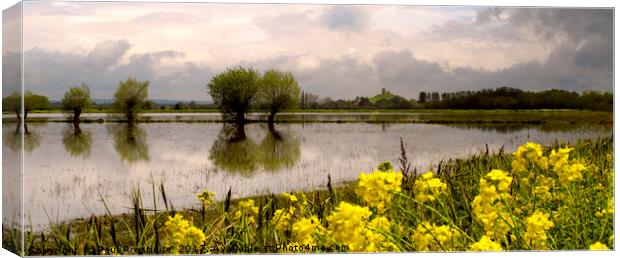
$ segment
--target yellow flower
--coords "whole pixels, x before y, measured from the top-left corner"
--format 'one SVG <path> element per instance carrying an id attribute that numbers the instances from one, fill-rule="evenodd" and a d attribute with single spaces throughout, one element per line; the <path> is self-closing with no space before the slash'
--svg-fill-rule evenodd
<path id="1" fill-rule="evenodd" d="M 205 241 L 206 237 L 203 231 L 193 226 L 191 222 L 184 219 L 181 214 L 175 214 L 173 218 L 169 216 L 167 221 L 165 222 L 163 230 L 165 235 L 163 239 L 163 243 L 165 247 L 170 248 L 172 253 L 178 253 L 180 249 L 186 246 L 199 247 Z"/>
<path id="2" fill-rule="evenodd" d="M 503 249 L 501 245 L 491 240 L 488 236 L 484 235 L 479 241 L 470 245 L 470 250 L 473 251 L 502 251 Z"/>
<path id="3" fill-rule="evenodd" d="M 536 250 L 544 250 L 548 249 L 547 240 L 547 236 L 546 231 L 553 227 L 554 223 L 549 219 L 549 214 L 547 214 L 537 211 L 530 216 L 526 219 L 526 231 L 524 236 L 525 240 L 529 243 L 532 248 Z"/>
<path id="4" fill-rule="evenodd" d="M 424 203 L 428 202 L 432 202 L 436 200 L 438 196 L 445 194 L 447 190 L 447 185 L 438 178 L 435 178 L 433 172 L 429 172 L 422 174 L 419 179 L 415 180 L 415 199 L 419 201 Z"/>
<path id="5" fill-rule="evenodd" d="M 364 227 L 368 219 L 373 213 L 366 207 L 362 207 L 345 202 L 341 202 L 327 219 L 329 226 L 328 228 L 331 234 L 336 240 L 346 244 L 352 243 Z"/>
<path id="6" fill-rule="evenodd" d="M 573 148 L 559 148 L 557 152 L 554 150 L 552 150 L 549 156 L 549 164 L 553 166 L 555 166 L 560 162 L 562 162 L 568 160 L 570 151 L 572 151 Z"/>
<path id="7" fill-rule="evenodd" d="M 257 208 L 254 204 L 254 200 L 250 199 L 249 199 L 245 201 L 240 201 L 238 205 L 238 209 L 233 215 L 234 218 L 237 219 L 245 218 L 247 223 L 250 224 L 254 224 L 255 220 L 255 216 L 257 216 L 259 211 L 258 210 L 258 206 Z"/>
<path id="8" fill-rule="evenodd" d="M 286 193 L 282 193 L 282 195 L 283 195 L 292 202 L 297 202 L 298 199 L 297 198 L 295 195 L 293 195 Z"/>
<path id="9" fill-rule="evenodd" d="M 351 252 L 367 252 L 390 251 L 395 251 L 399 249 L 385 238 L 381 232 L 389 231 L 391 224 L 387 218 L 380 216 L 369 222 L 368 219 L 373 213 L 366 207 L 362 207 L 344 202 L 341 202 L 340 204 L 331 215 L 327 217 L 327 222 L 329 223 L 328 234 L 339 243 L 346 245 Z"/>
<path id="10" fill-rule="evenodd" d="M 602 217 L 605 215 L 614 213 L 614 198 L 612 195 L 612 197 L 608 199 L 607 206 L 607 207 L 603 209 L 596 213 L 597 215 L 597 217 Z"/>
<path id="11" fill-rule="evenodd" d="M 207 206 L 213 203 L 212 199 L 211 198 L 215 196 L 215 192 L 210 192 L 206 190 L 203 191 L 203 192 L 197 195 L 198 199 L 203 202 L 203 206 Z"/>
<path id="12" fill-rule="evenodd" d="M 484 177 L 480 179 L 479 187 L 480 187 L 479 193 L 472 202 L 473 213 L 477 221 L 483 225 L 486 235 L 494 239 L 503 239 L 513 226 L 513 221 L 510 215 L 506 210 L 504 202 L 512 199 L 508 192 L 512 181 L 511 177 L 507 176 L 505 172 L 501 170 L 493 170 Z"/>
<path id="13" fill-rule="evenodd" d="M 425 221 L 418 225 L 414 233 L 414 245 L 417 251 L 450 251 L 455 249 L 462 241 L 460 232 L 456 229 L 446 225 L 438 226 L 427 221 Z"/>
<path id="14" fill-rule="evenodd" d="M 379 216 L 377 217 L 368 223 L 368 227 L 374 229 L 378 229 L 386 231 L 389 231 L 391 226 L 391 223 L 387 217 L 381 216 Z"/>
<path id="15" fill-rule="evenodd" d="M 597 242 L 595 243 L 590 245 L 589 248 L 591 250 L 609 250 L 608 246 L 599 242 Z"/>
<path id="16" fill-rule="evenodd" d="M 501 192 L 505 192 L 509 190 L 509 187 L 512 181 L 512 177 L 508 176 L 504 171 L 498 169 L 494 169 L 486 175 L 487 179 L 489 179 L 497 183 L 497 190 Z"/>
<path id="17" fill-rule="evenodd" d="M 276 230 L 283 231 L 287 230 L 291 224 L 292 218 L 294 214 L 295 208 L 296 207 L 290 207 L 285 210 L 283 209 L 279 209 L 274 212 L 274 215 L 272 219 L 272 222 L 275 226 Z"/>
<path id="18" fill-rule="evenodd" d="M 294 223 L 292 227 L 292 231 L 296 241 L 304 245 L 315 245 L 318 243 L 317 236 L 324 235 L 325 229 L 321 224 L 319 220 L 316 216 L 313 216 L 309 218 L 304 218 Z"/>
<path id="19" fill-rule="evenodd" d="M 514 159 L 512 163 L 512 168 L 513 172 L 518 173 L 526 171 L 528 164 L 535 164 L 541 167 L 546 170 L 548 166 L 548 162 L 546 157 L 543 157 L 542 147 L 538 143 L 527 142 L 526 144 L 519 146 L 517 150 L 513 153 Z"/>
<path id="20" fill-rule="evenodd" d="M 355 193 L 365 201 L 369 206 L 377 208 L 381 213 L 384 210 L 385 206 L 389 204 L 391 200 L 393 192 L 401 192 L 401 187 L 402 174 L 399 172 L 386 171 L 388 172 L 376 171 L 375 172 L 368 174 L 363 173 L 359 175 L 359 181 L 357 186 L 355 189 Z"/>

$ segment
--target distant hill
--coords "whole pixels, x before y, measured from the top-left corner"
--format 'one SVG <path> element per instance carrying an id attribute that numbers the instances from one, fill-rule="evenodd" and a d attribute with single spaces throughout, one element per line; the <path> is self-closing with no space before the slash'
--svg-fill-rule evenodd
<path id="1" fill-rule="evenodd" d="M 383 89 L 382 88 L 382 93 L 378 94 L 374 96 L 369 99 L 372 104 L 376 104 L 376 103 L 381 101 L 385 102 L 389 102 L 393 100 L 397 97 L 401 97 L 399 96 L 394 94 L 387 90 Z"/>

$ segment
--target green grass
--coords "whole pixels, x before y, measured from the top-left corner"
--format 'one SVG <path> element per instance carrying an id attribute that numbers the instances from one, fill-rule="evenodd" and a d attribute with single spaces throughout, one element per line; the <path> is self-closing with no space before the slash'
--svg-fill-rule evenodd
<path id="1" fill-rule="evenodd" d="M 26 251 L 27 255 L 96 254 L 96 247 L 114 247 L 131 246 L 138 249 L 157 249 L 162 247 L 167 240 L 163 229 L 168 216 L 180 213 L 195 226 L 205 232 L 207 246 L 217 246 L 239 251 L 251 244 L 257 248 L 248 252 L 264 252 L 265 246 L 286 245 L 295 239 L 290 230 L 282 232 L 274 229 L 274 211 L 294 205 L 281 195 L 265 195 L 252 197 L 259 211 L 254 224 L 234 219 L 231 215 L 238 209 L 238 203 L 249 198 L 235 199 L 228 194 L 226 200 L 203 209 L 196 199 L 198 208 L 175 211 L 172 204 L 166 200 L 164 184 L 150 188 L 153 197 L 163 200 L 166 205 L 152 210 L 143 208 L 145 204 L 156 200 L 141 200 L 141 190 L 136 189 L 132 198 L 134 206 L 131 213 L 120 215 L 109 215 L 75 220 L 60 224 L 53 224 L 49 229 L 39 232 L 27 232 Z M 601 138 L 581 141 L 572 146 L 571 158 L 589 166 L 582 179 L 567 186 L 558 186 L 551 191 L 561 197 L 549 202 L 536 201 L 516 175 L 511 186 L 511 195 L 523 197 L 526 205 L 509 206 L 515 225 L 511 232 L 516 238 L 501 243 L 503 247 L 512 250 L 526 250 L 532 248 L 523 239 L 526 214 L 518 215 L 515 208 L 524 209 L 528 214 L 535 209 L 554 215 L 560 207 L 568 207 L 557 218 L 553 217 L 556 225 L 547 232 L 549 248 L 565 250 L 585 249 L 596 240 L 612 247 L 614 243 L 608 239 L 613 233 L 613 216 L 599 217 L 592 215 L 606 206 L 609 197 L 613 195 L 613 138 Z M 439 225 L 448 225 L 459 230 L 464 237 L 455 249 L 464 251 L 484 234 L 472 210 L 472 202 L 479 190 L 479 180 L 493 169 L 511 170 L 512 155 L 501 150 L 497 153 L 484 152 L 461 159 L 451 159 L 440 163 L 434 170 L 437 177 L 447 184 L 447 195 L 438 195 L 438 202 L 430 204 L 420 203 L 416 198 L 415 182 L 420 171 L 406 170 L 409 158 L 403 150 L 401 170 L 406 171 L 401 193 L 396 194 L 387 209 L 381 216 L 387 216 L 393 224 L 389 232 L 378 232 L 384 239 L 388 239 L 403 251 L 416 251 L 415 231 L 422 221 L 430 221 Z M 350 182 L 332 187 L 331 182 L 323 188 L 305 193 L 307 204 L 298 208 L 298 218 L 316 216 L 325 224 L 325 218 L 334 212 L 336 206 L 343 201 L 363 206 L 368 205 L 354 192 L 357 182 Z M 562 143 L 556 143 L 543 149 L 546 156 L 551 150 L 567 145 Z M 10 248 L 12 234 L 6 231 L 3 246 Z M 321 240 L 326 245 L 333 241 L 326 238 Z M 540 207 L 526 207 L 539 202 Z M 543 172 L 552 177 L 553 172 Z M 373 217 L 379 216 L 375 209 Z M 51 250 L 44 253 L 38 250 Z M 301 193 L 296 194 L 301 200 Z"/>

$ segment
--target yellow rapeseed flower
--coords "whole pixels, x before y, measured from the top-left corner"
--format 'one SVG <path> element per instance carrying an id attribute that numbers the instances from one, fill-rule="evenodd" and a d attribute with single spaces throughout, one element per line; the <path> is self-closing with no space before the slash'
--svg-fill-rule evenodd
<path id="1" fill-rule="evenodd" d="M 294 223 L 292 227 L 292 231 L 296 241 L 304 245 L 314 245 L 318 244 L 317 236 L 324 235 L 326 230 L 321 224 L 319 220 L 316 216 L 313 216 L 309 218 L 304 218 Z"/>
<path id="2" fill-rule="evenodd" d="M 215 196 L 215 192 L 211 192 L 207 190 L 204 190 L 203 192 L 197 195 L 198 199 L 203 202 L 203 206 L 207 206 L 213 203 L 212 198 L 213 197 Z"/>
<path id="3" fill-rule="evenodd" d="M 607 205 L 606 208 L 604 208 L 596 213 L 597 217 L 601 217 L 605 215 L 610 214 L 610 215 L 614 213 L 614 198 L 612 195 L 612 197 L 608 199 Z"/>
<path id="4" fill-rule="evenodd" d="M 276 230 L 283 231 L 287 230 L 290 226 L 292 221 L 295 210 L 295 207 L 290 206 L 286 209 L 279 209 L 275 211 L 272 220 L 273 225 L 275 225 Z"/>
<path id="5" fill-rule="evenodd" d="M 347 245 L 354 243 L 359 234 L 364 228 L 367 222 L 367 220 L 373 213 L 366 207 L 362 207 L 345 202 L 341 202 L 339 206 L 327 217 L 329 233 L 333 236 L 334 239 Z"/>
<path id="6" fill-rule="evenodd" d="M 476 219 L 483 225 L 486 235 L 496 240 L 504 238 L 513 226 L 513 221 L 510 215 L 506 210 L 504 202 L 512 198 L 508 192 L 513 178 L 507 176 L 505 172 L 501 170 L 493 170 L 484 177 L 480 179 L 479 188 L 479 193 L 472 202 L 473 213 Z"/>
<path id="7" fill-rule="evenodd" d="M 193 226 L 191 222 L 187 220 L 183 219 L 183 215 L 176 213 L 173 218 L 169 216 L 167 221 L 165 222 L 163 230 L 164 234 L 163 243 L 165 247 L 170 248 L 172 253 L 178 253 L 180 249 L 188 245 L 192 247 L 200 248 L 200 245 L 202 245 L 206 238 L 206 237 L 203 231 Z"/>
<path id="8" fill-rule="evenodd" d="M 458 247 L 462 241 L 461 235 L 458 230 L 447 225 L 437 226 L 427 221 L 425 221 L 419 224 L 414 232 L 414 245 L 417 251 L 451 251 Z"/>
<path id="9" fill-rule="evenodd" d="M 549 215 L 539 211 L 536 211 L 530 216 L 526 218 L 526 231 L 524 237 L 531 247 L 536 250 L 548 250 L 547 239 L 547 231 L 554 226 L 554 223 L 549 219 Z"/>
<path id="10" fill-rule="evenodd" d="M 293 195 L 286 193 L 282 193 L 282 195 L 286 197 L 289 201 L 293 202 L 297 202 L 298 200 L 296 196 L 294 195 Z"/>
<path id="11" fill-rule="evenodd" d="M 484 235 L 479 241 L 470 245 L 470 250 L 473 251 L 502 251 L 503 249 L 501 245 L 491 240 L 488 236 Z"/>
<path id="12" fill-rule="evenodd" d="M 255 200 L 249 199 L 245 201 L 240 201 L 238 205 L 238 210 L 233 214 L 233 218 L 237 219 L 241 219 L 244 218 L 248 224 L 254 224 L 255 222 L 255 216 L 257 216 L 259 211 L 258 212 L 258 207 L 255 206 L 254 201 Z"/>
<path id="13" fill-rule="evenodd" d="M 553 166 L 557 166 L 555 165 L 559 163 L 557 162 L 562 162 L 568 160 L 570 151 L 574 150 L 572 149 L 574 148 L 560 148 L 556 153 L 556 150 L 552 150 L 549 156 L 549 164 Z"/>
<path id="14" fill-rule="evenodd" d="M 527 142 L 526 144 L 519 146 L 517 150 L 513 154 L 514 158 L 512 162 L 512 172 L 518 173 L 526 171 L 528 164 L 533 164 L 537 165 L 546 170 L 548 167 L 548 158 L 543 156 L 542 148 L 539 144 L 531 142 Z"/>
<path id="15" fill-rule="evenodd" d="M 599 242 L 595 242 L 597 243 L 592 244 L 589 246 L 589 250 L 609 250 L 608 246 Z"/>
<path id="16" fill-rule="evenodd" d="M 390 171 L 375 171 L 375 172 L 368 174 L 363 173 L 359 175 L 359 181 L 357 186 L 355 189 L 355 193 L 365 201 L 369 206 L 377 208 L 381 213 L 390 202 L 394 191 L 395 192 L 401 192 L 401 187 L 402 173 Z"/>
<path id="17" fill-rule="evenodd" d="M 386 239 L 381 232 L 389 232 L 391 224 L 387 218 L 380 216 L 369 222 L 368 219 L 373 213 L 366 207 L 362 207 L 344 202 L 341 202 L 340 204 L 331 215 L 327 217 L 327 222 L 329 223 L 328 234 L 339 243 L 346 245 L 351 252 L 369 252 L 396 251 L 399 249 L 395 245 Z"/>
<path id="18" fill-rule="evenodd" d="M 429 172 L 422 174 L 415 182 L 415 199 L 419 201 L 424 203 L 428 202 L 432 202 L 436 200 L 438 196 L 445 194 L 447 190 L 447 186 L 440 178 L 435 178 L 433 172 Z"/>

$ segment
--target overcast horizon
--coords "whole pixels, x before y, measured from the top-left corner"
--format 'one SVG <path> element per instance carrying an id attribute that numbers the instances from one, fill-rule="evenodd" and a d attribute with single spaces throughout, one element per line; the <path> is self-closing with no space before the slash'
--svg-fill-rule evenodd
<path id="1" fill-rule="evenodd" d="M 233 66 L 252 67 L 262 72 L 268 69 L 278 69 L 293 72 L 302 90 L 332 99 L 352 99 L 358 96 L 373 96 L 384 88 L 407 98 L 417 98 L 419 91 L 453 92 L 463 90 L 475 90 L 505 86 L 534 91 L 554 88 L 580 92 L 587 90 L 613 91 L 613 9 L 521 8 L 504 8 L 461 6 L 321 5 L 281 4 L 146 3 L 132 2 L 40 2 L 24 2 L 24 75 L 26 88 L 56 100 L 71 86 L 84 82 L 90 85 L 93 98 L 111 98 L 119 82 L 128 77 L 150 81 L 149 98 L 158 99 L 211 101 L 205 87 L 213 75 Z M 3 49 L 5 84 L 12 85 L 10 65 L 18 56 L 13 49 Z M 5 35 L 12 35 L 11 23 L 19 22 L 19 16 L 6 11 L 3 23 Z"/>

